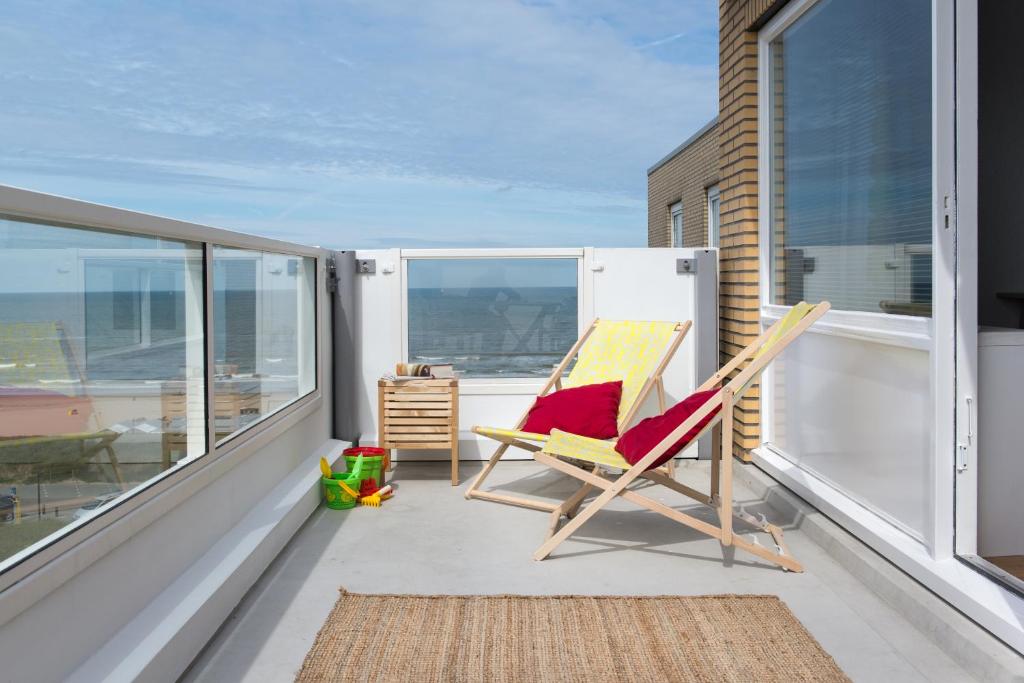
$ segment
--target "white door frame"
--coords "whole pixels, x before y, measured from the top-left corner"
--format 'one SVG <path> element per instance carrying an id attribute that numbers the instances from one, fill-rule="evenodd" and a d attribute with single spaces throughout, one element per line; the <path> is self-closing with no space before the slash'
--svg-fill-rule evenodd
<path id="1" fill-rule="evenodd" d="M 957 2 L 956 14 L 957 106 L 956 130 L 957 142 L 956 305 L 957 329 L 955 354 L 957 419 L 956 424 L 955 512 L 955 554 L 963 556 L 977 555 L 978 457 L 975 432 L 977 428 L 978 350 L 978 104 L 978 9 L 976 0 Z"/>
<path id="2" fill-rule="evenodd" d="M 932 42 L 933 48 L 932 139 L 933 155 L 933 346 L 930 360 L 934 435 L 933 441 L 931 518 L 926 531 L 930 552 L 935 561 L 953 558 L 955 492 L 955 451 L 957 410 L 956 391 L 957 308 L 956 257 L 958 221 L 956 186 L 956 127 L 957 119 L 955 94 L 956 62 L 956 5 L 964 5 L 953 0 L 933 0 Z"/>

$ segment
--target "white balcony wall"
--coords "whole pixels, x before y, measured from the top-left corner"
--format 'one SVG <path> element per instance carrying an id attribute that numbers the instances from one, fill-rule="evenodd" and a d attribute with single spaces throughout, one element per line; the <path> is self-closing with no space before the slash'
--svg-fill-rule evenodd
<path id="1" fill-rule="evenodd" d="M 575 250 L 472 250 L 465 258 L 565 256 L 579 254 L 579 327 L 581 331 L 596 317 L 612 319 L 663 320 L 687 321 L 696 318 L 696 276 L 676 272 L 676 259 L 695 257 L 692 249 L 586 248 Z M 396 362 L 403 361 L 403 338 L 405 328 L 403 258 L 451 258 L 464 252 L 389 249 L 356 251 L 356 259 L 374 259 L 377 272 L 358 276 L 355 288 L 357 345 L 355 389 L 360 441 L 364 446 L 377 444 L 377 382 L 382 373 L 393 372 Z M 465 459 L 487 459 L 495 443 L 478 437 L 470 431 L 474 425 L 512 426 L 531 405 L 544 380 L 536 378 L 464 379 L 460 384 L 460 458 Z M 666 388 L 669 404 L 688 395 L 696 385 L 695 331 L 691 331 L 666 371 Z M 395 454 L 396 460 L 448 458 L 447 452 L 403 451 Z M 642 414 L 655 414 L 657 405 L 653 393 Z M 529 454 L 509 451 L 508 458 L 529 458 Z"/>

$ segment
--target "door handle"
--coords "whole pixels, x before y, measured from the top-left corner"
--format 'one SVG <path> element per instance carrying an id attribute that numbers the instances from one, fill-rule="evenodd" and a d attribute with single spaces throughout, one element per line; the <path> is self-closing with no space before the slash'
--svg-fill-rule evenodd
<path id="1" fill-rule="evenodd" d="M 967 414 L 967 443 L 972 445 L 974 436 L 973 413 L 973 398 L 970 396 L 966 396 L 965 399 Z"/>

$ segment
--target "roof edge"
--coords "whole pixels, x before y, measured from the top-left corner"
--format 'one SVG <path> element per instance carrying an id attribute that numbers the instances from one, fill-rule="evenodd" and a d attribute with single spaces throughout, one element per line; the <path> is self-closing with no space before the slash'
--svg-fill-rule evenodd
<path id="1" fill-rule="evenodd" d="M 647 171 L 648 176 L 666 164 L 690 146 L 711 129 L 718 123 L 718 116 L 715 116 L 698 130 L 669 153 L 650 167 Z"/>

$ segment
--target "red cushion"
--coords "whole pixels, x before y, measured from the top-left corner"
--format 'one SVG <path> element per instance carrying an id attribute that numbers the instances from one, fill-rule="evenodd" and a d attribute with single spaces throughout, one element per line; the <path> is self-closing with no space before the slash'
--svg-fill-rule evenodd
<path id="1" fill-rule="evenodd" d="M 661 415 L 646 418 L 624 433 L 614 448 L 629 464 L 635 464 L 641 460 L 677 427 L 683 423 L 707 401 L 718 393 L 718 388 L 706 391 L 696 392 L 677 404 Z M 676 455 L 681 450 L 711 421 L 721 408 L 720 403 L 653 463 L 648 469 L 660 466 Z"/>
<path id="2" fill-rule="evenodd" d="M 563 389 L 537 398 L 521 431 L 547 435 L 555 428 L 570 433 L 600 439 L 615 438 L 618 434 L 617 418 L 622 392 L 622 381 L 606 382 Z"/>

